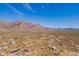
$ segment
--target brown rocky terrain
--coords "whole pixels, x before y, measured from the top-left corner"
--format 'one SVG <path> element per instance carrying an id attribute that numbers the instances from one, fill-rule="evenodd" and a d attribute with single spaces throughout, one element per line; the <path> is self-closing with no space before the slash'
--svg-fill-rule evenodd
<path id="1" fill-rule="evenodd" d="M 52 31 L 44 27 L 43 27 L 40 25 L 27 23 L 19 21 L 15 21 L 17 22 L 7 23 L 0 23 L 0 55 L 3 56 L 79 56 L 79 31 L 58 31 L 52 30 Z"/>

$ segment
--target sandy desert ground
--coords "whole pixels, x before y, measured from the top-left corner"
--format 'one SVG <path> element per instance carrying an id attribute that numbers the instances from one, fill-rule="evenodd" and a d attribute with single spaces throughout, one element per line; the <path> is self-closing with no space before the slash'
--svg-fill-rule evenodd
<path id="1" fill-rule="evenodd" d="M 57 32 L 54 31 L 50 33 L 48 32 L 49 33 L 38 32 L 24 31 L 19 32 L 15 31 L 17 32 L 13 31 L 14 32 L 10 31 L 0 31 L 0 55 L 3 56 L 79 56 L 79 34 L 78 30 L 76 33 L 76 31 L 66 32 L 63 31 Z"/>

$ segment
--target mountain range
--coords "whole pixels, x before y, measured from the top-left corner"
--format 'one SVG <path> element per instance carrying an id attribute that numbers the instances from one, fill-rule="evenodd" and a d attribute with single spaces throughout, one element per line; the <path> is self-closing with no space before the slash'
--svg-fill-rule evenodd
<path id="1" fill-rule="evenodd" d="M 41 32 L 42 30 L 42 32 L 51 31 L 51 29 L 45 27 L 40 25 L 41 24 L 33 24 L 28 22 L 22 21 L 17 21 L 19 20 L 13 22 L 1 21 L 0 22 L 0 30 L 7 30 L 11 31 L 9 30 L 14 31 L 31 31 L 36 32 L 37 31 Z"/>
<path id="2" fill-rule="evenodd" d="M 0 30 L 4 30 L 15 31 L 26 31 L 39 32 L 45 32 L 58 31 L 79 31 L 79 29 L 77 28 L 47 28 L 39 24 L 34 24 L 27 22 L 18 20 L 13 22 L 9 22 L 1 20 L 0 23 Z"/>

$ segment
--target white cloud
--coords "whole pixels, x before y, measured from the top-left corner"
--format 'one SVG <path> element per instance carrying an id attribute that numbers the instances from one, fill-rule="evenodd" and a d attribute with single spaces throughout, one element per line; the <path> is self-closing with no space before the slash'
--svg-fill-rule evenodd
<path id="1" fill-rule="evenodd" d="M 19 12 L 16 8 L 9 4 L 7 4 L 5 5 L 12 9 L 16 14 L 17 12 L 17 15 L 22 15 L 24 13 Z"/>
<path id="2" fill-rule="evenodd" d="M 36 13 L 36 12 L 31 6 L 29 3 L 23 3 L 24 8 L 33 12 Z"/>

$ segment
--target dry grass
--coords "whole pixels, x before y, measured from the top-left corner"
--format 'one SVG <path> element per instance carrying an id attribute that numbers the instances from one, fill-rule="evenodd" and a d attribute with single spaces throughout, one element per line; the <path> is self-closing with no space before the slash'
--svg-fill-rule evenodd
<path id="1" fill-rule="evenodd" d="M 11 55 L 15 56 L 14 55 L 18 56 L 16 55 L 21 56 L 19 55 L 26 56 L 52 56 L 56 55 L 54 56 L 63 55 L 79 55 L 79 32 L 54 32 L 56 31 L 49 33 L 35 32 L 26 31 L 24 32 L 16 32 L 4 31 L 0 31 L 0 55 L 4 55 L 2 56 L 9 55 L 7 56 Z"/>

